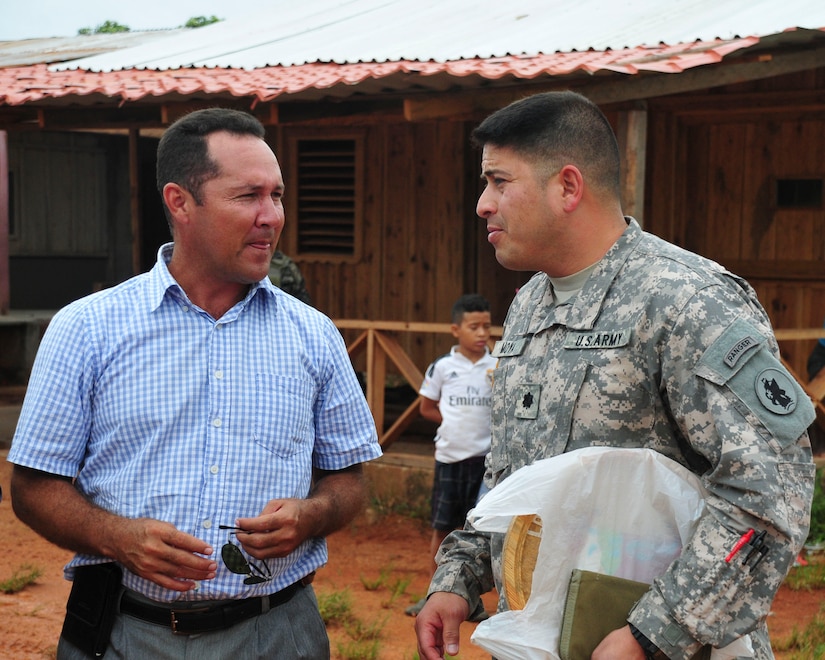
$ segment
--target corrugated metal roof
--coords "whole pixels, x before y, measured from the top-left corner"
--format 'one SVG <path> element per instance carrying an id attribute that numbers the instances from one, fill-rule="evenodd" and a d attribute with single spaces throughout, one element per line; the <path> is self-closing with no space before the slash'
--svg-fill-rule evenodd
<path id="1" fill-rule="evenodd" d="M 52 71 L 46 65 L 0 69 L 0 103 L 12 105 L 61 99 L 69 96 L 85 98 L 91 103 L 101 96 L 132 102 L 174 94 L 187 95 L 226 95 L 270 101 L 284 94 L 298 95 L 307 100 L 328 96 L 344 97 L 356 92 L 369 93 L 406 89 L 414 85 L 420 89 L 444 89 L 458 78 L 476 77 L 480 80 L 494 80 L 506 77 L 527 80 L 542 76 L 562 76 L 580 73 L 592 74 L 601 71 L 634 74 L 644 71 L 674 73 L 697 66 L 716 63 L 729 54 L 758 44 L 758 37 L 744 39 L 718 40 L 671 46 L 663 45 L 598 52 L 593 51 L 461 60 L 454 62 L 394 62 L 345 64 L 319 63 L 261 68 L 255 70 L 191 68 L 164 71 L 136 69 L 108 72 Z"/>
<path id="2" fill-rule="evenodd" d="M 255 68 L 325 62 L 339 63 L 421 61 L 441 62 L 588 50 L 600 51 L 663 43 L 675 44 L 775 34 L 789 28 L 825 28 L 825 2 L 818 0 L 584 0 L 573 2 L 554 0 L 355 0 L 305 0 L 301 2 L 277 3 L 271 11 L 229 20 L 148 44 L 58 65 L 58 69 L 73 68 L 106 71 L 129 68 L 168 69 L 187 67 Z"/>
<path id="3" fill-rule="evenodd" d="M 23 66 L 31 64 L 64 62 L 111 52 L 153 42 L 168 36 L 178 36 L 190 30 L 175 29 L 171 30 L 143 31 L 108 34 L 97 34 L 68 37 L 39 38 L 14 41 L 0 41 L 0 67 Z"/>
<path id="4" fill-rule="evenodd" d="M 309 0 L 298 7 L 272 10 L 278 16 L 277 27 L 270 16 L 256 16 L 247 21 L 236 20 L 170 35 L 154 34 L 151 43 L 48 67 L 57 55 L 50 50 L 42 51 L 39 65 L 0 68 L 0 105 L 105 104 L 190 98 L 243 97 L 255 104 L 288 95 L 292 101 L 416 91 L 439 91 L 546 78 L 617 74 L 676 73 L 765 48 L 810 46 L 825 41 L 825 2 L 743 0 L 671 0 L 664 11 L 655 5 L 661 0 L 631 0 L 621 5 L 593 0 L 582 0 L 574 6 L 554 3 L 519 0 L 487 10 L 487 0 L 456 0 L 436 3 L 406 0 Z M 66 58 L 91 44 L 78 37 L 66 39 L 60 50 Z M 669 42 L 675 36 L 694 32 L 708 34 L 742 34 L 738 36 Z M 607 48 L 606 43 L 618 43 L 622 34 L 633 47 Z M 126 35 L 98 35 L 121 45 Z M 741 21 L 742 29 L 731 28 L 731 15 Z M 375 25 L 377 15 L 391 22 Z M 487 53 L 482 58 L 458 53 Z M 432 30 L 421 26 L 432 21 Z"/>

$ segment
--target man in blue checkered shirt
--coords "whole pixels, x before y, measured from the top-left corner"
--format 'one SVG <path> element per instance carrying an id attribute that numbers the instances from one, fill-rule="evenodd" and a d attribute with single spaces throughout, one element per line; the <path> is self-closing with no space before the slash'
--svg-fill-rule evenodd
<path id="1" fill-rule="evenodd" d="M 267 278 L 270 261 L 284 224 L 283 183 L 278 161 L 264 139 L 264 127 L 248 113 L 212 108 L 187 115 L 168 128 L 158 148 L 158 182 L 174 242 L 160 247 L 156 267 L 121 284 L 71 303 L 53 318 L 39 350 L 9 457 L 14 464 L 12 498 L 16 515 L 47 539 L 77 553 L 65 570 L 74 583 L 57 657 L 82 658 L 110 649 L 118 657 L 182 658 L 329 657 L 329 643 L 309 581 L 327 558 L 325 536 L 348 523 L 359 511 L 366 497 L 360 464 L 380 456 L 374 423 L 337 328 L 326 316 L 280 291 Z M 111 579 L 112 571 L 122 572 L 122 583 Z"/>

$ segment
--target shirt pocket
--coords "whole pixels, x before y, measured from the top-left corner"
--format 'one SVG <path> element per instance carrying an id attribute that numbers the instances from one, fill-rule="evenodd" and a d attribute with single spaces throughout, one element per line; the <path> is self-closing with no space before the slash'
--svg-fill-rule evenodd
<path id="1" fill-rule="evenodd" d="M 290 457 L 297 453 L 311 450 L 313 444 L 312 417 L 314 390 L 312 383 L 303 379 L 269 374 L 255 374 L 256 397 L 253 430 L 253 440 L 262 447 L 281 457 Z"/>
<path id="2" fill-rule="evenodd" d="M 656 418 L 656 400 L 647 383 L 647 375 L 644 369 L 625 357 L 617 355 L 608 360 L 601 360 L 588 364 L 585 375 L 577 382 L 571 383 L 571 396 L 575 401 L 569 433 L 569 439 L 566 451 L 586 446 L 613 446 L 622 445 L 632 439 L 647 438 L 653 429 Z"/>

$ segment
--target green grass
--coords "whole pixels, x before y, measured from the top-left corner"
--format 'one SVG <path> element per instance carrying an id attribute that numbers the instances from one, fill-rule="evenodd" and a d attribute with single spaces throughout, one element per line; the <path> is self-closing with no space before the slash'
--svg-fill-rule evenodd
<path id="1" fill-rule="evenodd" d="M 340 656 L 344 660 L 375 660 L 379 659 L 380 643 L 377 639 L 370 641 L 349 641 L 345 643 L 339 643 L 336 647 Z"/>
<path id="2" fill-rule="evenodd" d="M 788 660 L 808 660 L 825 658 L 825 602 L 814 618 L 801 630 L 795 627 L 790 635 L 784 638 L 772 641 L 777 651 L 789 652 Z M 825 589 L 825 562 L 821 561 L 819 557 L 811 557 L 808 566 L 798 566 L 791 569 L 784 583 L 793 591 L 805 590 L 809 591 Z"/>
<path id="3" fill-rule="evenodd" d="M 375 591 L 386 585 L 392 566 L 388 567 L 385 567 L 381 569 L 378 577 L 374 579 L 367 579 L 364 575 L 360 575 L 360 580 L 362 584 L 367 591 Z"/>
<path id="4" fill-rule="evenodd" d="M 320 612 L 326 626 L 339 628 L 338 638 L 343 633 L 348 638 L 335 644 L 339 655 L 344 660 L 374 660 L 379 657 L 381 635 L 388 618 L 374 620 L 369 622 L 357 617 L 353 611 L 352 598 L 348 589 L 338 591 L 328 592 L 316 592 Z"/>
<path id="5" fill-rule="evenodd" d="M 389 593 L 388 598 L 382 602 L 382 607 L 386 609 L 390 608 L 397 599 L 405 594 L 412 580 L 410 576 L 402 577 L 397 577 L 391 580 L 391 575 L 394 569 L 392 565 L 380 568 L 379 576 L 371 580 L 362 574 L 359 579 L 364 587 L 367 591 L 377 591 L 385 587 Z"/>
<path id="6" fill-rule="evenodd" d="M 816 474 L 814 488 L 813 501 L 811 511 L 811 520 L 809 533 L 807 538 L 807 542 L 812 544 L 821 543 L 825 543 L 825 489 L 823 489 L 823 479 L 825 479 L 825 468 L 818 468 Z"/>
<path id="7" fill-rule="evenodd" d="M 352 608 L 352 600 L 350 592 L 346 590 L 324 593 L 315 592 L 318 603 L 320 613 L 325 625 L 343 625 L 353 617 Z"/>
<path id="8" fill-rule="evenodd" d="M 382 607 L 387 609 L 391 607 L 397 599 L 406 594 L 407 589 L 412 581 L 412 577 L 406 577 L 402 578 L 398 578 L 389 586 L 389 596 L 387 600 L 382 603 Z"/>
<path id="9" fill-rule="evenodd" d="M 431 477 L 424 472 L 415 471 L 408 476 L 402 493 L 395 496 L 387 496 L 381 497 L 374 495 L 370 497 L 370 507 L 379 517 L 384 517 L 392 513 L 415 520 L 428 525 L 431 518 L 431 500 L 432 484 Z"/>
<path id="10" fill-rule="evenodd" d="M 344 628 L 349 636 L 356 642 L 368 642 L 380 639 L 382 631 L 386 624 L 387 618 L 381 620 L 377 620 L 367 623 L 353 616 L 348 622 L 344 624 Z"/>
<path id="11" fill-rule="evenodd" d="M 26 587 L 34 583 L 42 574 L 42 570 L 32 565 L 26 564 L 17 569 L 10 578 L 0 581 L 0 592 L 7 594 L 13 594 L 22 590 Z"/>
<path id="12" fill-rule="evenodd" d="M 825 589 L 825 562 L 811 561 L 808 566 L 801 566 L 792 568 L 785 580 L 785 584 L 791 589 L 795 591 L 800 590 L 812 590 Z"/>
<path id="13" fill-rule="evenodd" d="M 777 651 L 789 652 L 788 660 L 804 660 L 819 659 L 825 657 L 825 606 L 824 604 L 812 621 L 801 631 L 795 628 L 789 636 L 774 643 Z"/>

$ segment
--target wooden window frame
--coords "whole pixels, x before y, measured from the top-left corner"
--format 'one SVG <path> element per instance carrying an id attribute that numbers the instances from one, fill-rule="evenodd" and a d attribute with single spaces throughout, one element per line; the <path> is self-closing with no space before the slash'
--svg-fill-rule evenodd
<path id="1" fill-rule="evenodd" d="M 360 262 L 363 247 L 364 203 L 364 167 L 365 133 L 361 131 L 351 130 L 303 130 L 291 132 L 284 137 L 283 144 L 285 155 L 284 171 L 285 189 L 284 202 L 286 217 L 286 224 L 280 243 L 282 250 L 295 260 L 303 262 L 350 263 Z M 354 143 L 353 186 L 352 250 L 347 254 L 319 251 L 301 251 L 299 242 L 302 218 L 299 205 L 302 182 L 301 166 L 299 159 L 301 151 L 300 146 L 301 142 L 319 142 L 349 140 Z"/>

